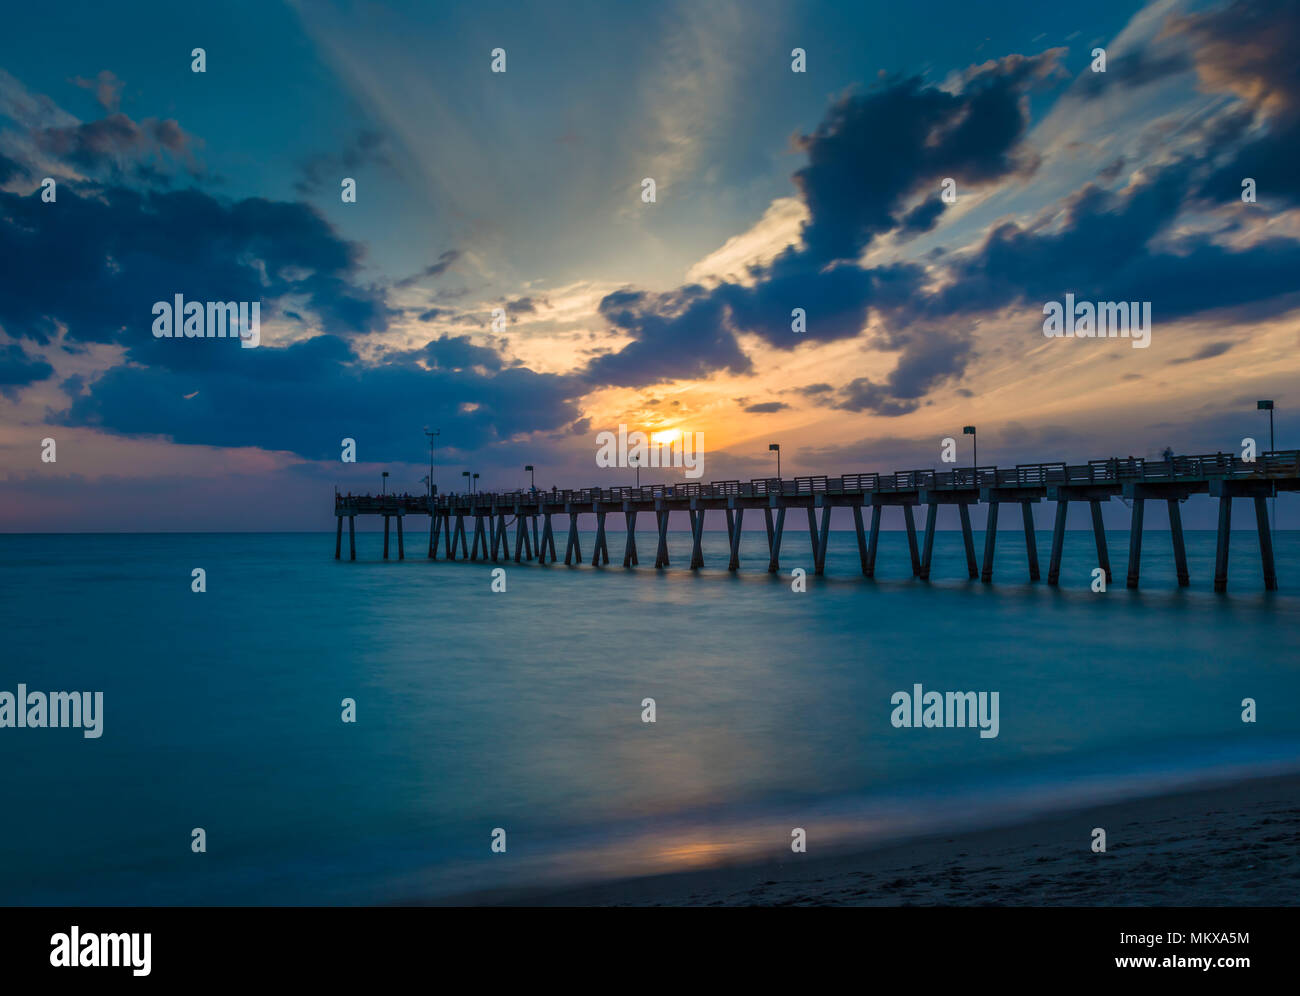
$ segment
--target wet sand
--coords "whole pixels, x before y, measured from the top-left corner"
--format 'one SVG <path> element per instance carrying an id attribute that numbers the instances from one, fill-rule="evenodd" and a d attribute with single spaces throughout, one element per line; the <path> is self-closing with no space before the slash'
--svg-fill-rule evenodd
<path id="1" fill-rule="evenodd" d="M 1300 776 L 1288 775 L 1092 807 L 1003 828 L 935 835 L 858 852 L 817 858 L 813 841 L 809 853 L 766 864 L 717 868 L 496 897 L 493 901 L 525 905 L 778 905 L 1289 906 L 1300 904 Z M 1107 830 L 1107 852 L 1095 854 L 1091 848 L 1093 827 Z"/>

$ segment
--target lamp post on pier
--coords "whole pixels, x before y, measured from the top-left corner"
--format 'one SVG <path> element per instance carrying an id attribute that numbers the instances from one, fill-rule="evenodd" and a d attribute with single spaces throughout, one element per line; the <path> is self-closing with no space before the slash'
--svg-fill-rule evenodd
<path id="1" fill-rule="evenodd" d="M 968 425 L 963 427 L 963 434 L 968 434 L 972 436 L 973 454 L 973 472 L 974 484 L 978 489 L 978 464 L 976 426 Z"/>
<path id="2" fill-rule="evenodd" d="M 780 459 L 780 444 L 774 443 L 769 444 L 769 451 L 775 451 L 777 455 L 777 479 L 781 480 Z"/>
<path id="3" fill-rule="evenodd" d="M 381 496 L 386 496 L 386 482 L 389 475 L 389 471 L 383 471 L 381 477 Z"/>
<path id="4" fill-rule="evenodd" d="M 1266 410 L 1269 414 L 1270 436 L 1270 441 L 1269 452 L 1275 451 L 1274 432 L 1274 401 L 1270 399 L 1262 399 L 1257 401 L 1257 410 Z M 1272 503 L 1272 528 L 1276 532 L 1276 495 L 1273 496 Z"/>
<path id="5" fill-rule="evenodd" d="M 425 435 L 429 437 L 429 467 L 428 486 L 430 499 L 432 499 L 434 491 L 433 483 L 434 473 L 434 439 L 440 435 L 440 430 L 431 430 L 425 425 L 424 430 Z"/>
<path id="6" fill-rule="evenodd" d="M 530 473 L 530 491 L 536 493 L 535 480 L 535 472 L 534 465 L 525 465 L 524 470 Z"/>

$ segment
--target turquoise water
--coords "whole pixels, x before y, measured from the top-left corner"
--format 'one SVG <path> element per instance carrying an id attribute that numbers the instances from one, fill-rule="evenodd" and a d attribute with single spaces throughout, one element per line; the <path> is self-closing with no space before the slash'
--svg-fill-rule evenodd
<path id="1" fill-rule="evenodd" d="M 1291 765 L 1300 755 L 1300 532 L 1275 536 L 1281 592 L 1264 594 L 1254 532 L 1234 534 L 1229 594 L 1212 594 L 1213 533 L 1188 533 L 1192 589 L 1177 590 L 1167 532 L 1147 531 L 1140 592 L 1123 589 L 1127 534 L 1109 534 L 1116 581 L 1104 595 L 1088 590 L 1095 558 L 1090 532 L 1068 533 L 1061 588 L 1027 583 L 1022 536 L 1000 533 L 995 585 L 966 581 L 960 533 L 938 533 L 932 582 L 911 580 L 904 534 L 883 533 L 875 581 L 860 578 L 854 535 L 832 533 L 825 576 L 792 593 L 788 570 L 809 565 L 806 533 L 787 529 L 780 576 L 768 576 L 762 532 L 745 535 L 741 572 L 726 572 L 726 534 L 705 534 L 706 569 L 688 572 L 689 537 L 672 535 L 673 569 L 622 569 L 622 536 L 610 535 L 611 568 L 507 565 L 505 594 L 491 592 L 491 565 L 425 561 L 424 534 L 411 531 L 405 562 L 380 560 L 381 536 L 358 534 L 358 562 L 333 561 L 333 534 L 0 535 L 0 603 L 5 607 L 0 689 L 104 691 L 103 737 L 89 740 L 73 729 L 0 729 L 0 903 L 122 904 L 396 902 L 789 853 L 790 828 L 806 828 L 810 853 L 933 825 L 976 826 L 1044 808 Z M 893 729 L 889 696 L 920 682 L 926 689 L 999 691 L 1000 736 L 982 740 L 973 729 Z M 1241 699 L 1258 701 L 1258 723 L 1241 722 Z M 207 593 L 190 592 L 192 568 L 206 569 Z M 340 722 L 343 698 L 357 700 L 357 723 Z M 506 829 L 507 853 L 491 853 L 492 830 Z M 207 853 L 190 851 L 194 827 L 207 831 Z M 657 723 L 641 722 L 643 698 L 656 699 Z M 653 563 L 653 536 L 641 536 L 641 564 Z M 1037 536 L 1044 576 L 1050 536 Z"/>

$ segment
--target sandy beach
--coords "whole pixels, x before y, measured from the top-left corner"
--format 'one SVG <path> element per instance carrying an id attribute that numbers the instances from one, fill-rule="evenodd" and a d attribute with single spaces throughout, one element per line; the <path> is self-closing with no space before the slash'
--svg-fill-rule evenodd
<path id="1" fill-rule="evenodd" d="M 1300 776 L 1288 775 L 1098 806 L 1004 828 L 929 836 L 860 852 L 819 858 L 811 854 L 773 863 L 701 870 L 495 898 L 506 904 L 577 906 L 602 905 L 852 905 L 1193 906 L 1292 906 L 1300 902 Z M 1092 828 L 1107 829 L 1107 852 L 1091 851 Z"/>

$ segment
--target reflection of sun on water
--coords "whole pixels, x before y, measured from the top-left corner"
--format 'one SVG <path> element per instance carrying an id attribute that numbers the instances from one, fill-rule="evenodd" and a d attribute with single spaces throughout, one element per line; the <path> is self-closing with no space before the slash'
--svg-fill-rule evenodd
<path id="1" fill-rule="evenodd" d="M 653 858 L 670 866 L 696 866 L 714 864 L 717 859 L 729 851 L 726 845 L 708 842 L 687 842 L 658 848 Z"/>

